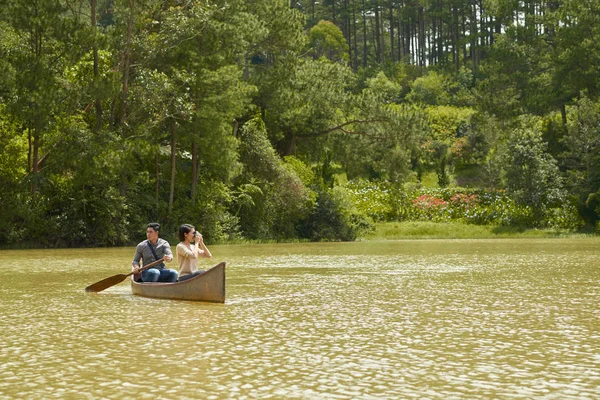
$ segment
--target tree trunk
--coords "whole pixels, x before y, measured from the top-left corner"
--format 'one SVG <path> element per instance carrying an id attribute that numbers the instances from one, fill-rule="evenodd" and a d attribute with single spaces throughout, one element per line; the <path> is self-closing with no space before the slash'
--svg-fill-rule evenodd
<path id="1" fill-rule="evenodd" d="M 440 1 L 438 5 L 440 12 L 440 16 L 438 22 L 439 29 L 438 32 L 438 39 L 437 52 L 438 50 L 437 59 L 440 63 L 444 58 L 444 39 L 445 29 L 444 31 L 443 3 Z"/>
<path id="2" fill-rule="evenodd" d="M 430 40 L 429 59 L 430 64 L 433 65 L 437 62 L 437 52 L 438 54 L 437 47 L 438 42 L 437 40 L 438 32 L 438 28 L 437 19 L 434 14 L 431 19 L 431 36 Z"/>
<path id="3" fill-rule="evenodd" d="M 425 34 L 425 30 L 424 13 L 423 7 L 419 6 L 418 11 L 418 42 L 419 50 L 418 48 L 419 60 L 419 66 L 425 66 L 426 64 L 425 52 L 426 52 Z"/>
<path id="4" fill-rule="evenodd" d="M 375 33 L 374 38 L 376 50 L 376 59 L 377 63 L 381 63 L 382 58 L 382 54 L 380 29 L 380 22 L 379 9 L 378 0 L 374 0 L 375 12 L 375 29 L 374 27 Z"/>
<path id="5" fill-rule="evenodd" d="M 561 117 L 563 125 L 563 127 L 566 131 L 567 127 L 567 117 L 566 106 L 564 102 L 562 102 L 559 107 L 560 107 Z"/>
<path id="6" fill-rule="evenodd" d="M 28 163 L 26 171 L 30 172 L 31 170 L 32 172 L 32 164 L 33 152 L 32 154 L 33 146 L 31 128 L 30 125 L 27 129 L 28 135 Z"/>
<path id="7" fill-rule="evenodd" d="M 335 26 L 336 24 L 336 16 L 335 1 L 337 0 L 332 0 L 332 20 L 334 24 Z"/>
<path id="8" fill-rule="evenodd" d="M 38 129 L 34 128 L 33 132 L 32 151 L 32 180 L 31 191 L 32 197 L 36 196 L 38 192 L 37 175 L 39 171 L 38 165 L 39 159 L 40 135 Z"/>
<path id="9" fill-rule="evenodd" d="M 343 32 L 348 44 L 349 61 L 351 66 L 353 63 L 353 58 L 356 56 L 353 54 L 352 39 L 352 32 L 350 23 L 349 12 L 348 0 L 344 0 L 343 26 L 344 27 Z"/>
<path id="10" fill-rule="evenodd" d="M 354 47 L 354 53 L 353 66 L 354 70 L 357 70 L 358 66 L 358 54 L 357 33 L 357 21 L 356 17 L 355 8 L 356 8 L 354 2 L 352 2 L 352 14 L 353 18 L 352 19 L 353 33 L 354 39 L 353 43 Z"/>
<path id="11" fill-rule="evenodd" d="M 405 50 L 404 37 L 404 33 L 403 29 L 404 29 L 402 21 L 402 15 L 400 9 L 398 13 L 398 30 L 397 28 L 398 35 L 397 42 L 398 44 L 399 60 L 403 60 L 402 59 L 406 53 Z"/>
<path id="12" fill-rule="evenodd" d="M 195 199 L 198 179 L 198 163 L 197 148 L 197 144 L 195 140 L 194 141 L 192 145 L 192 171 L 191 194 L 191 200 Z"/>
<path id="13" fill-rule="evenodd" d="M 158 205 L 159 196 L 160 182 L 160 178 L 159 157 L 159 151 L 158 148 L 155 154 L 155 199 Z"/>
<path id="14" fill-rule="evenodd" d="M 453 32 L 452 44 L 453 52 L 453 59 L 456 73 L 460 68 L 460 60 L 459 37 L 459 27 L 458 10 L 456 6 L 452 6 L 453 22 L 452 32 Z"/>
<path id="15" fill-rule="evenodd" d="M 395 54 L 394 42 L 395 40 L 394 29 L 393 6 L 393 2 L 390 0 L 389 5 L 389 12 L 390 34 L 390 60 L 394 63 L 396 59 Z"/>
<path id="16" fill-rule="evenodd" d="M 465 14 L 466 10 L 463 8 L 461 13 L 462 19 L 462 34 L 461 38 L 465 38 L 467 29 L 466 24 L 466 18 Z M 463 66 L 467 66 L 467 57 L 468 59 L 467 46 L 466 41 L 463 41 Z"/>
<path id="17" fill-rule="evenodd" d="M 99 69 L 98 48 L 96 38 L 94 36 L 93 47 L 93 65 L 94 79 L 96 82 L 99 78 Z M 95 127 L 96 131 L 100 130 L 102 126 L 102 107 L 100 99 L 96 99 L 95 103 L 96 115 L 96 123 Z M 91 23 L 93 31 L 95 36 L 96 34 L 97 17 L 96 16 L 97 0 L 91 0 Z"/>
<path id="18" fill-rule="evenodd" d="M 128 91 L 129 74 L 131 54 L 131 45 L 133 29 L 135 0 L 129 0 L 129 17 L 126 38 L 125 51 L 123 57 L 123 78 L 120 109 L 120 113 L 117 127 L 121 129 L 121 135 L 124 140 L 125 138 L 125 134 L 123 128 L 126 118 L 126 110 Z M 124 167 L 121 172 L 121 195 L 125 196 L 127 189 L 127 179 L 126 170 Z"/>
<path id="19" fill-rule="evenodd" d="M 478 62 L 477 64 L 478 41 L 477 43 L 478 38 L 477 13 L 476 5 L 474 3 L 472 6 L 472 10 L 471 19 L 472 17 L 470 33 L 471 39 L 471 46 L 472 70 L 474 76 L 477 70 Z"/>
<path id="20" fill-rule="evenodd" d="M 417 65 L 418 61 L 418 53 L 417 55 L 418 47 L 417 39 L 418 33 L 418 20 L 415 22 L 413 19 L 411 22 L 411 48 L 410 52 L 413 65 Z"/>
<path id="21" fill-rule="evenodd" d="M 125 51 L 123 63 L 123 74 L 122 93 L 120 114 L 119 123 L 120 127 L 124 123 L 126 114 L 126 108 L 128 92 L 129 71 L 130 67 L 131 55 L 131 45 L 133 28 L 134 18 L 134 14 L 135 0 L 129 0 L 130 11 L 129 16 L 126 38 Z"/>
<path id="22" fill-rule="evenodd" d="M 367 47 L 367 32 L 366 11 L 366 7 L 365 0 L 362 1 L 363 7 L 363 13 L 362 11 L 363 19 L 363 66 L 367 68 L 367 56 L 368 52 Z"/>
<path id="23" fill-rule="evenodd" d="M 176 133 L 177 127 L 175 119 L 171 119 L 171 170 L 170 181 L 169 200 L 169 204 L 168 208 L 169 210 L 169 214 L 171 213 L 174 201 L 174 192 L 176 169 L 176 148 L 177 140 Z"/>

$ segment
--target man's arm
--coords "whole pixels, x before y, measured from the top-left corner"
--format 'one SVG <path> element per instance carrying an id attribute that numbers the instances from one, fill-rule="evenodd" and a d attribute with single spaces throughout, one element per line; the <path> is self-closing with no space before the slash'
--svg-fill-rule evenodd
<path id="1" fill-rule="evenodd" d="M 164 241 L 163 246 L 163 253 L 165 261 L 166 262 L 171 262 L 173 259 L 173 254 L 171 250 L 170 245 L 167 241 Z"/>
<path id="2" fill-rule="evenodd" d="M 139 243 L 137 247 L 136 246 L 136 250 L 132 263 L 132 272 L 137 273 L 137 271 L 140 267 L 140 260 L 142 256 L 141 247 Z"/>

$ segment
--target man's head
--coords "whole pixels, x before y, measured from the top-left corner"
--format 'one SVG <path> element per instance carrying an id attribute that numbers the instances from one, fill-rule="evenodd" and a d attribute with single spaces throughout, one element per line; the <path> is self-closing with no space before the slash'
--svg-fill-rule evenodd
<path id="1" fill-rule="evenodd" d="M 146 231 L 147 239 L 151 241 L 151 242 L 155 242 L 158 238 L 158 236 L 160 229 L 160 224 L 158 223 L 150 223 L 146 225 L 148 226 Z"/>

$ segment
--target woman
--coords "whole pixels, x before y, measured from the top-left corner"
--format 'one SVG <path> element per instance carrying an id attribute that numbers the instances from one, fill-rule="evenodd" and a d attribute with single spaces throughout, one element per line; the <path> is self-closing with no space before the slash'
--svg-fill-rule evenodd
<path id="1" fill-rule="evenodd" d="M 212 255 L 204 243 L 202 235 L 195 230 L 194 226 L 189 224 L 185 224 L 180 226 L 178 234 L 180 241 L 176 247 L 179 269 L 179 277 L 178 281 L 182 281 L 191 278 L 204 272 L 204 270 L 198 270 L 198 257 L 211 258 Z"/>

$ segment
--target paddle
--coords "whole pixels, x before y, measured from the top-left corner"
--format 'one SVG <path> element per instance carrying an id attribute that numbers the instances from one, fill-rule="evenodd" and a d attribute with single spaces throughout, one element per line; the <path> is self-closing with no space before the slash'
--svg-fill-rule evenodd
<path id="1" fill-rule="evenodd" d="M 102 291 L 123 281 L 129 276 L 133 274 L 133 272 L 126 274 L 120 274 L 109 277 L 93 284 L 85 288 L 85 292 L 98 292 Z M 162 258 L 147 265 L 146 265 L 139 269 L 139 272 L 141 272 L 163 262 L 165 258 Z"/>

